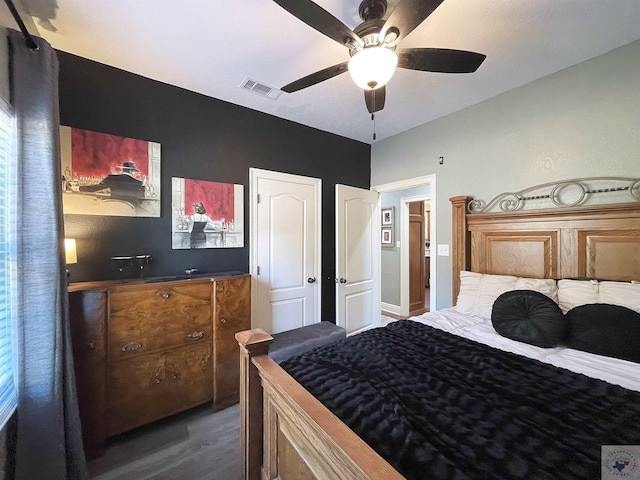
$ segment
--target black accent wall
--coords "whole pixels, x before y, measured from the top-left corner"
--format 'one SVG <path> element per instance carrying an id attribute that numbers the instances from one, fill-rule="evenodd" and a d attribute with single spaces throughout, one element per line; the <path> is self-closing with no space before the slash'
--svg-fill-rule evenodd
<path id="1" fill-rule="evenodd" d="M 149 79 L 63 52 L 57 52 L 60 63 L 60 121 L 63 125 L 161 143 L 162 187 L 161 218 L 151 218 L 65 215 L 66 236 L 77 239 L 78 263 L 69 267 L 72 282 L 119 278 L 119 274 L 110 256 L 150 254 L 154 260 L 145 270 L 145 276 L 180 275 L 185 268 L 196 267 L 202 272 L 238 270 L 249 272 L 249 213 L 248 204 L 250 167 L 320 178 L 323 186 L 322 215 L 322 320 L 335 321 L 335 244 L 335 183 L 365 188 L 370 187 L 370 146 L 365 144 Z M 171 177 L 190 178 L 245 185 L 245 248 L 178 250 L 171 249 Z"/>

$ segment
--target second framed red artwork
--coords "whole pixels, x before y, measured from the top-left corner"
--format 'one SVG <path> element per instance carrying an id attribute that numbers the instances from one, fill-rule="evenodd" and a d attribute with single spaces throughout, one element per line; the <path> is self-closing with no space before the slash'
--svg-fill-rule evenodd
<path id="1" fill-rule="evenodd" d="M 233 248 L 244 247 L 244 189 L 243 185 L 172 177 L 172 249 Z"/>

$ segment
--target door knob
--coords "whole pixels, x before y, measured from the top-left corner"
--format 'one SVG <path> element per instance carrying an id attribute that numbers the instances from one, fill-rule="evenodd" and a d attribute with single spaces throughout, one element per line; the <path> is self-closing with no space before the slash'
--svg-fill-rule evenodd
<path id="1" fill-rule="evenodd" d="M 316 278 L 314 277 L 309 277 L 307 280 L 307 282 L 311 284 L 316 282 Z"/>
<path id="2" fill-rule="evenodd" d="M 348 283 L 346 282 L 348 281 L 344 278 L 342 276 L 339 280 L 339 283 L 344 284 Z"/>

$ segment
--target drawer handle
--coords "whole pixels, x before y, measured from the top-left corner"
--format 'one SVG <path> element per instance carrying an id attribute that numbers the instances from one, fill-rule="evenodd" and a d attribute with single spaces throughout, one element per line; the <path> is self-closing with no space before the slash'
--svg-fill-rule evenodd
<path id="1" fill-rule="evenodd" d="M 167 299 L 171 296 L 170 291 L 171 290 L 165 289 L 164 289 L 161 294 L 162 298 Z"/>
<path id="2" fill-rule="evenodd" d="M 135 342 L 129 342 L 120 349 L 124 352 L 129 352 L 134 351 L 142 347 L 141 343 Z"/>
<path id="3" fill-rule="evenodd" d="M 221 318 L 221 323 L 226 324 L 227 322 L 227 320 L 225 318 Z"/>
<path id="4" fill-rule="evenodd" d="M 201 338 L 204 336 L 204 332 L 202 331 L 195 331 L 187 335 L 187 337 L 193 340 L 196 340 Z"/>
<path id="5" fill-rule="evenodd" d="M 161 383 L 161 379 L 156 377 L 156 378 L 153 379 L 153 383 L 155 384 L 159 384 Z"/>
<path id="6" fill-rule="evenodd" d="M 92 341 L 91 341 L 87 344 L 87 348 L 92 350 L 95 349 L 95 343 Z"/>
<path id="7" fill-rule="evenodd" d="M 176 379 L 178 378 L 178 374 L 177 373 L 173 373 L 171 376 L 172 379 Z"/>

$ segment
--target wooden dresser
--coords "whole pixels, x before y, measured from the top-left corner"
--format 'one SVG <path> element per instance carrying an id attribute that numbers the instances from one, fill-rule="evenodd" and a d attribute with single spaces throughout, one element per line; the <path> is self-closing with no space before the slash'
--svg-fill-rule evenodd
<path id="1" fill-rule="evenodd" d="M 120 281 L 86 282 L 69 285 L 69 304 L 76 379 L 85 450 L 88 458 L 94 458 L 102 453 L 106 438 L 212 400 L 213 409 L 221 409 L 238 402 L 239 388 L 239 356 L 235 333 L 250 328 L 250 276 L 246 274 L 230 275 L 222 274 L 186 279 L 172 278 Z"/>

